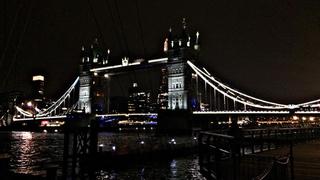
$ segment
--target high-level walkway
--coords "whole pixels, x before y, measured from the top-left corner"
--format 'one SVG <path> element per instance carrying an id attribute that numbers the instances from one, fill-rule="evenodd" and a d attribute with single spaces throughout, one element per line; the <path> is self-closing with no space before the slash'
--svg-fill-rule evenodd
<path id="1" fill-rule="evenodd" d="M 320 179 L 320 140 L 313 140 L 315 141 L 310 141 L 305 143 L 297 144 L 293 146 L 294 170 L 294 179 L 297 180 L 316 180 Z M 287 148 L 282 148 L 278 149 L 262 152 L 262 154 L 276 156 L 280 154 L 283 154 L 284 151 L 287 151 Z"/>

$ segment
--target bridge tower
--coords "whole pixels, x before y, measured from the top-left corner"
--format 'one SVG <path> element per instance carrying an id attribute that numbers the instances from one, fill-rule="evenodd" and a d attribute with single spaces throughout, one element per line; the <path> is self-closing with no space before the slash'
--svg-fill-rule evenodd
<path id="1" fill-rule="evenodd" d="M 84 110 L 85 113 L 91 113 L 91 86 L 92 78 L 90 72 L 91 64 L 89 54 L 86 52 L 84 47 L 81 48 L 81 53 L 80 72 L 79 79 L 80 85 L 79 90 L 79 94 L 78 109 Z"/>
<path id="2" fill-rule="evenodd" d="M 187 62 L 188 60 L 193 62 L 197 59 L 200 48 L 199 43 L 199 32 L 196 33 L 195 38 L 191 38 L 188 31 L 186 21 L 183 17 L 182 26 L 182 31 L 179 36 L 174 37 L 172 33 L 172 29 L 170 28 L 167 36 L 164 43 L 164 51 L 168 57 L 167 71 L 168 75 L 168 106 L 167 106 L 169 110 L 194 110 L 198 109 L 198 102 L 196 92 L 194 85 L 195 80 L 192 75 L 191 71 L 188 67 Z"/>
<path id="3" fill-rule="evenodd" d="M 186 21 L 187 20 L 183 19 L 182 24 L 182 29 L 181 33 L 177 36 L 173 36 L 172 30 L 170 27 L 167 37 L 165 38 L 164 47 L 163 49 L 166 54 L 168 58 L 168 62 L 166 66 L 167 81 L 168 93 L 167 110 L 159 110 L 158 117 L 158 128 L 159 132 L 173 134 L 190 134 L 192 127 L 191 110 L 197 110 L 199 104 L 197 99 L 195 87 L 195 79 L 193 78 L 191 70 L 188 66 L 187 61 L 196 61 L 199 51 L 199 33 L 195 33 L 197 34 L 195 38 L 192 38 L 189 33 L 187 27 Z"/>
<path id="4" fill-rule="evenodd" d="M 107 83 L 106 83 L 108 76 L 107 74 L 99 74 L 90 72 L 90 68 L 95 68 L 108 63 L 109 53 L 110 55 L 110 50 L 107 50 L 107 53 L 103 53 L 103 49 L 99 46 L 98 39 L 95 39 L 93 44 L 91 44 L 90 48 L 87 52 L 83 46 L 81 52 L 80 74 L 79 103 L 78 108 L 83 110 L 87 113 L 98 113 L 96 114 L 102 113 L 106 111 L 106 87 Z"/>

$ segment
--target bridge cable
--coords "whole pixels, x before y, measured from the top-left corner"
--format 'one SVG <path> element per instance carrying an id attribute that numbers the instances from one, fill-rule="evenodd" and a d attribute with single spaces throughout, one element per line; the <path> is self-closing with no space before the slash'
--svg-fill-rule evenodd
<path id="1" fill-rule="evenodd" d="M 105 10 L 109 12 L 109 16 L 110 16 L 112 23 L 112 27 L 115 27 L 113 28 L 112 29 L 115 35 L 116 39 L 119 43 L 119 45 L 121 50 L 121 54 L 125 54 L 126 53 L 123 46 L 123 42 L 121 38 L 121 35 L 117 32 L 119 32 L 117 28 L 116 27 L 117 24 L 116 23 L 115 19 L 112 9 L 111 4 L 109 0 L 105 0 L 105 4 L 107 9 Z M 122 87 L 122 83 L 118 83 L 120 82 L 115 80 L 120 88 L 122 92 L 122 94 L 125 94 L 124 88 Z M 116 79 L 116 76 L 113 77 Z"/>
<path id="2" fill-rule="evenodd" d="M 137 19 L 139 30 L 140 37 L 141 41 L 142 49 L 142 54 L 145 59 L 146 57 L 146 53 L 145 44 L 143 30 L 141 19 L 140 12 L 139 3 L 138 5 L 138 0 L 135 0 L 136 12 Z M 149 83 L 151 86 L 151 90 L 153 89 L 153 85 L 151 77 L 149 70 L 147 70 Z"/>
<path id="3" fill-rule="evenodd" d="M 101 26 L 100 26 L 97 18 L 94 12 L 93 5 L 90 0 L 87 0 L 91 14 L 93 18 L 97 28 L 100 38 L 101 39 L 102 39 L 103 46 L 106 48 L 107 48 L 106 42 L 105 42 L 103 34 L 101 30 Z"/>
<path id="4" fill-rule="evenodd" d="M 22 1 L 18 1 L 20 2 L 20 5 L 14 17 L 13 23 L 10 30 L 9 35 L 7 39 L 7 41 L 1 56 L 0 63 L 0 68 L 2 68 L 2 64 L 4 61 L 5 56 L 7 51 L 9 47 L 9 42 L 10 44 L 13 34 L 14 30 L 16 27 L 18 16 L 23 6 Z"/>
<path id="5" fill-rule="evenodd" d="M 135 1 L 136 11 L 137 20 L 138 22 L 139 32 L 141 40 L 143 54 L 144 58 L 146 54 L 145 53 L 145 45 L 142 26 L 140 15 L 140 12 L 138 2 L 138 0 Z"/>
<path id="6" fill-rule="evenodd" d="M 27 12 L 28 13 L 27 15 L 23 29 L 20 34 L 18 43 L 14 53 L 13 59 L 10 64 L 8 70 L 8 71 L 5 76 L 5 78 L 2 82 L 2 88 L 3 88 L 8 84 L 8 80 L 7 80 L 17 59 L 17 55 L 23 41 L 24 37 L 25 34 L 28 26 L 30 22 L 30 18 L 31 16 L 34 3 L 34 1 L 31 1 L 29 8 Z"/>
<path id="7" fill-rule="evenodd" d="M 116 14 L 120 23 L 120 31 L 123 39 L 125 43 L 126 50 L 126 54 L 129 58 L 130 56 L 130 55 L 128 43 L 126 36 L 124 32 L 123 22 L 120 15 L 120 11 L 118 3 L 118 0 L 114 0 L 114 2 L 116 9 L 115 7 L 116 11 Z M 136 73 L 137 72 L 133 71 L 133 77 L 134 81 L 138 82 L 137 81 L 137 78 Z M 131 73 L 130 76 L 132 79 Z"/>
<path id="8" fill-rule="evenodd" d="M 286 107 L 280 106 L 269 106 L 261 105 L 248 101 L 242 100 L 244 99 L 239 99 L 235 97 L 234 97 L 227 93 L 223 91 L 213 84 L 206 78 L 205 77 L 206 73 L 203 72 L 193 64 L 189 61 L 187 62 L 194 72 L 195 71 L 201 78 L 201 79 L 205 80 L 211 87 L 215 89 L 220 93 L 225 96 L 238 102 L 248 105 L 252 107 L 266 109 L 283 109 L 287 107 L 285 106 Z"/>
<path id="9" fill-rule="evenodd" d="M 120 14 L 119 6 L 118 5 L 117 0 L 114 0 L 115 7 L 116 11 L 116 14 L 118 18 L 120 25 L 120 31 L 125 44 L 126 51 L 126 55 L 130 56 L 128 55 L 130 55 L 129 52 L 128 44 L 126 36 L 125 36 L 123 24 Z"/>
<path id="10" fill-rule="evenodd" d="M 225 89 L 227 89 L 233 92 L 246 97 L 256 101 L 264 103 L 273 105 L 277 106 L 288 107 L 288 105 L 276 103 L 264 100 L 257 98 L 254 97 L 240 92 L 226 85 L 225 85 L 219 81 L 214 78 L 214 77 L 207 73 L 203 72 L 198 68 L 195 65 L 191 64 L 197 69 L 202 72 L 202 74 L 219 85 L 220 86 Z"/>
<path id="11" fill-rule="evenodd" d="M 122 53 L 124 53 L 124 50 L 122 44 L 124 42 L 122 42 L 119 34 L 117 30 L 115 30 L 116 26 L 116 24 L 114 16 L 111 9 L 112 9 L 109 0 L 105 0 L 105 2 L 107 9 L 106 9 L 108 13 L 109 11 L 109 15 L 111 19 L 112 25 L 112 27 L 115 27 L 110 29 L 114 30 L 113 31 L 115 35 L 116 39 L 119 43 L 120 48 Z"/>

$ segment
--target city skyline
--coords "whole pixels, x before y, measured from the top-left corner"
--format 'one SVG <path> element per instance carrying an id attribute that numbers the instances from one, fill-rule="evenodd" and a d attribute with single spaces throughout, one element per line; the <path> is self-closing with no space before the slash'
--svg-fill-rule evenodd
<path id="1" fill-rule="evenodd" d="M 315 80 L 320 77 L 316 70 L 319 64 L 319 53 L 317 49 L 319 42 L 319 14 L 317 2 L 297 2 L 293 1 L 261 2 L 249 1 L 245 3 L 233 1 L 227 2 L 204 1 L 197 4 L 191 1 L 163 2 L 153 2 L 137 1 L 138 4 L 121 1 L 117 4 L 111 1 L 98 3 L 86 1 L 76 3 L 60 1 L 45 3 L 34 1 L 29 4 L 22 4 L 23 10 L 18 17 L 17 26 L 23 29 L 25 22 L 23 14 L 28 15 L 28 10 L 31 6 L 30 20 L 22 39 L 16 58 L 17 68 L 10 71 L 17 72 L 7 77 L 16 77 L 15 87 L 26 88 L 27 80 L 31 78 L 32 71 L 44 71 L 48 78 L 49 94 L 55 96 L 59 96 L 78 74 L 79 55 L 81 46 L 90 44 L 96 36 L 101 39 L 105 47 L 111 49 L 111 59 L 119 62 L 123 56 L 128 56 L 132 59 L 162 57 L 162 49 L 164 38 L 170 26 L 178 33 L 183 16 L 187 19 L 188 27 L 194 32 L 199 29 L 201 40 L 201 52 L 200 62 L 207 65 L 209 70 L 216 76 L 232 86 L 250 94 L 264 99 L 282 102 L 294 103 L 316 98 L 320 96 L 320 88 Z M 10 47 L 6 52 L 5 61 L 1 62 L 1 72 L 6 73 L 10 68 L 10 62 L 14 61 L 15 49 L 19 41 L 20 29 L 14 29 L 15 40 L 10 41 Z M 15 12 L 19 9 L 19 3 L 13 2 L 7 3 L 6 36 L 13 24 Z M 2 39 L 6 39 L 3 28 L 1 34 Z M 3 42 L 1 48 L 1 53 L 5 52 Z M 108 7 L 113 7 L 111 13 L 107 11 Z"/>

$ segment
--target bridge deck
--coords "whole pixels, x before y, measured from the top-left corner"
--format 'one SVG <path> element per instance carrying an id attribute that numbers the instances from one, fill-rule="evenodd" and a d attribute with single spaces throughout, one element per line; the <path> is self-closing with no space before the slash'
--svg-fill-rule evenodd
<path id="1" fill-rule="evenodd" d="M 320 179 L 320 140 L 314 140 L 316 141 L 308 142 L 303 144 L 299 144 L 295 145 L 293 149 L 294 165 L 294 175 L 296 180 L 311 180 Z M 281 149 L 269 150 L 271 151 L 262 152 L 262 154 L 275 156 L 284 152 L 282 151 L 287 151 L 287 149 L 285 148 L 279 148 Z"/>

